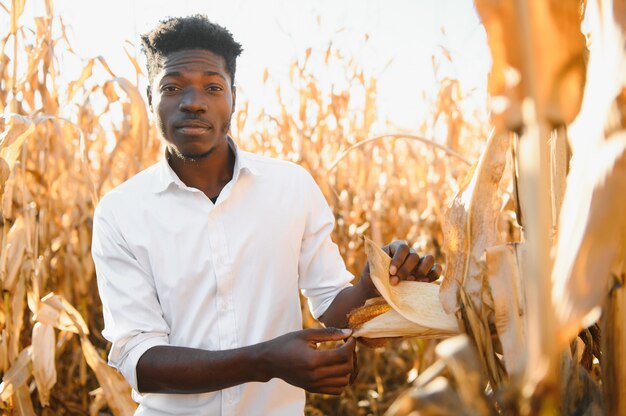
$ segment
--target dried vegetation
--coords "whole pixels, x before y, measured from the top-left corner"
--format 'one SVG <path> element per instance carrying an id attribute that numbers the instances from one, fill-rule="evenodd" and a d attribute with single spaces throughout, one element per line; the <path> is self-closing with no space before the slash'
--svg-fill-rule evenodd
<path id="1" fill-rule="evenodd" d="M 486 29 L 494 64 L 488 85 L 494 107 L 490 123 L 461 110 L 464 97 L 459 81 L 443 77 L 420 132 L 379 131 L 376 107 L 376 79 L 331 46 L 323 51 L 310 50 L 291 67 L 290 86 L 298 95 L 294 106 L 277 87 L 278 112 L 251 115 L 244 102 L 233 120 L 233 131 L 244 149 L 298 162 L 312 172 L 338 219 L 334 237 L 350 269 L 357 275 L 365 262 L 362 234 L 379 244 L 397 238 L 407 238 L 419 252 L 431 252 L 448 266 L 441 286 L 429 285 L 414 296 L 388 289 L 385 298 L 352 315 L 351 323 L 368 338 L 410 335 L 418 338 L 392 340 L 382 349 L 359 349 L 360 373 L 355 384 L 340 397 L 308 396 L 308 415 L 408 414 L 626 414 L 626 402 L 618 387 L 626 384 L 625 288 L 626 213 L 620 206 L 626 187 L 626 147 L 623 80 L 625 8 L 623 2 L 475 0 Z M 54 16 L 52 0 L 45 1 L 45 12 L 30 23 L 20 20 L 25 1 L 13 0 L 10 5 L 0 4 L 11 25 L 0 32 L 0 184 L 1 209 L 0 306 L 0 410 L 16 414 L 133 414 L 128 385 L 105 362 L 107 345 L 101 334 L 101 313 L 89 249 L 93 208 L 101 194 L 158 160 L 161 150 L 135 82 L 115 76 L 102 57 L 86 59 L 80 77 L 68 83 L 60 77 L 63 55 L 73 55 L 61 20 Z M 324 89 L 309 64 L 314 59 L 339 67 L 347 76 L 342 88 Z M 579 29 L 584 6 L 591 33 L 589 53 Z M 437 127 L 444 126 L 445 137 L 427 139 Z M 430 315 L 418 313 L 427 298 Z M 449 336 L 464 332 L 439 343 L 428 338 Z M 304 310 L 306 326 L 317 325 Z"/>

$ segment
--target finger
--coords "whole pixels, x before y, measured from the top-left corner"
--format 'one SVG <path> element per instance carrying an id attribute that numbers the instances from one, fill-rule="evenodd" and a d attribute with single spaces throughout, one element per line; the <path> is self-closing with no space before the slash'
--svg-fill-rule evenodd
<path id="1" fill-rule="evenodd" d="M 438 263 L 436 263 L 430 270 L 426 276 L 425 280 L 429 282 L 433 282 L 439 278 L 442 272 L 442 266 Z"/>
<path id="2" fill-rule="evenodd" d="M 417 273 L 416 277 L 419 279 L 424 279 L 427 275 L 435 263 L 435 258 L 431 255 L 425 255 L 421 260 L 417 269 L 416 273 Z"/>
<path id="3" fill-rule="evenodd" d="M 342 394 L 344 389 L 344 387 L 330 387 L 328 388 L 312 389 L 307 391 L 309 391 L 314 393 L 330 395 L 335 395 L 337 396 Z"/>
<path id="4" fill-rule="evenodd" d="M 413 249 L 409 249 L 409 252 L 403 263 L 397 271 L 396 275 L 402 280 L 408 280 L 408 276 L 409 277 L 420 262 L 420 257 Z"/>
<path id="5" fill-rule="evenodd" d="M 400 281 L 400 278 L 396 276 L 391 276 L 389 281 L 392 286 L 393 286 L 397 285 Z"/>
<path id="6" fill-rule="evenodd" d="M 353 351 L 352 362 L 352 370 L 350 375 L 349 384 L 352 385 L 355 381 L 358 375 L 359 371 L 358 360 L 356 351 L 357 350 Z"/>
<path id="7" fill-rule="evenodd" d="M 350 337 L 339 349 L 345 350 L 347 354 L 351 357 L 355 349 L 357 343 L 356 338 L 352 337 Z"/>
<path id="8" fill-rule="evenodd" d="M 347 362 L 339 364 L 331 365 L 325 367 L 321 367 L 315 370 L 314 376 L 316 380 L 322 380 L 331 378 L 344 377 L 349 376 L 352 371 L 352 366 L 351 362 Z"/>
<path id="9" fill-rule="evenodd" d="M 349 355 L 348 352 L 351 350 L 346 350 L 343 345 L 342 347 L 332 349 L 318 350 L 314 352 L 316 355 L 315 362 L 317 367 L 319 368 L 328 366 L 345 364 L 350 362 L 350 357 L 351 351 Z"/>
<path id="10" fill-rule="evenodd" d="M 350 384 L 349 383 L 350 378 L 349 374 L 340 376 L 328 378 L 317 381 L 313 385 L 314 388 L 324 389 L 331 388 L 343 388 Z"/>
<path id="11" fill-rule="evenodd" d="M 409 254 L 409 246 L 404 242 L 398 242 L 397 244 L 393 244 L 390 246 L 392 255 L 391 265 L 389 271 L 390 275 L 396 275 L 401 266 L 404 262 L 406 258 Z"/>
<path id="12" fill-rule="evenodd" d="M 337 341 L 345 339 L 351 336 L 352 330 L 348 329 L 332 328 L 310 328 L 302 331 L 305 339 L 312 342 L 318 342 Z"/>

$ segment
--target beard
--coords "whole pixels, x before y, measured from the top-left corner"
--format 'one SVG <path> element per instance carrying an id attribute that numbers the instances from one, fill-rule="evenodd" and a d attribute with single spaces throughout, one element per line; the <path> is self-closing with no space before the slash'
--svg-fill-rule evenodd
<path id="1" fill-rule="evenodd" d="M 210 148 L 208 151 L 200 153 L 182 152 L 178 147 L 174 146 L 168 144 L 167 148 L 170 153 L 176 157 L 186 162 L 190 162 L 195 163 L 210 156 L 215 150 L 216 146 Z M 219 133 L 226 137 L 228 132 L 230 129 L 233 112 L 227 120 L 226 120 Z"/>

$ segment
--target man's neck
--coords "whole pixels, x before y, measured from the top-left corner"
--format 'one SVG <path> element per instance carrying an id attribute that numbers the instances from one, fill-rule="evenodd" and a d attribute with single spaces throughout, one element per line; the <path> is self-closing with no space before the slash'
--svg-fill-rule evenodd
<path id="1" fill-rule="evenodd" d="M 188 186 L 201 190 L 209 198 L 216 198 L 220 193 L 224 186 L 232 179 L 235 159 L 235 155 L 226 139 L 222 144 L 218 145 L 212 153 L 205 157 L 197 160 L 185 160 L 176 155 L 168 149 L 167 152 L 167 159 L 170 166 L 184 184 Z"/>

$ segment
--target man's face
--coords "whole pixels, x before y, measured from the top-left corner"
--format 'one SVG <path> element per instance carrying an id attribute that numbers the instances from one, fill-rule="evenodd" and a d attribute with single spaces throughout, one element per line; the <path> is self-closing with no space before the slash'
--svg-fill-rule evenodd
<path id="1" fill-rule="evenodd" d="M 194 50 L 175 51 L 164 58 L 160 71 L 155 77 L 152 84 L 150 106 L 156 118 L 160 133 L 166 142 L 170 152 L 187 159 L 198 159 L 209 155 L 217 145 L 225 141 L 234 107 L 235 99 L 235 90 L 231 86 L 231 78 L 226 68 L 224 58 L 207 50 Z"/>

